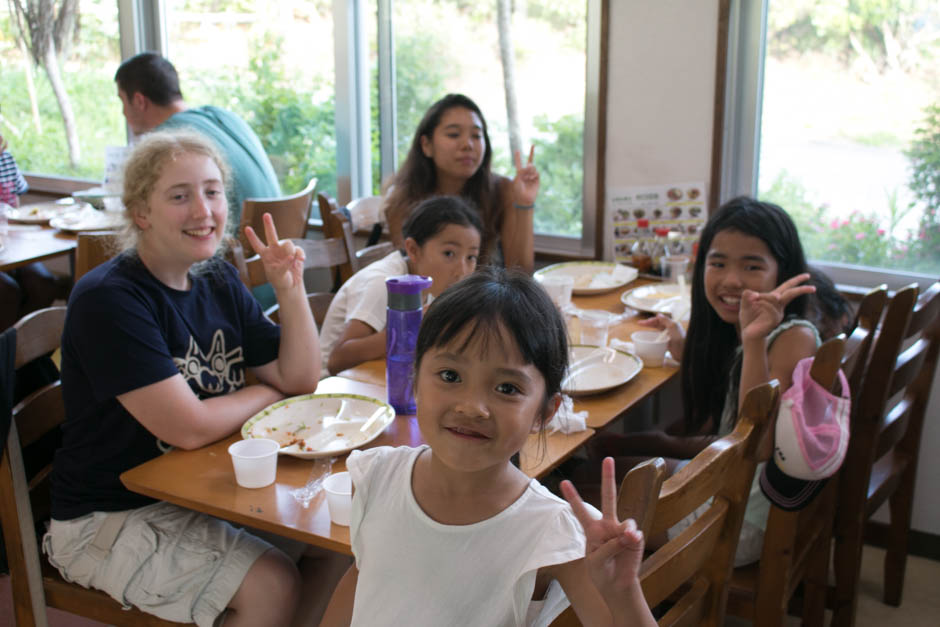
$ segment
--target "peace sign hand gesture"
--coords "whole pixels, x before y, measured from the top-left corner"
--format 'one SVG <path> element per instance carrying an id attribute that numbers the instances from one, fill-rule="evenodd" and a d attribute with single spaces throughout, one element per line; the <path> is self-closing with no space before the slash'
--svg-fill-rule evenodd
<path id="1" fill-rule="evenodd" d="M 262 242 L 251 226 L 245 226 L 245 234 L 255 252 L 260 256 L 268 280 L 276 291 L 293 288 L 298 285 L 303 286 L 303 263 L 305 259 L 305 252 L 288 239 L 279 242 L 273 219 L 269 213 L 265 213 L 263 217 L 267 246 Z"/>
<path id="2" fill-rule="evenodd" d="M 540 182 L 540 177 L 538 171 L 533 163 L 534 155 L 534 144 L 531 148 L 526 165 L 523 167 L 519 151 L 514 151 L 514 161 L 516 174 L 512 181 L 512 186 L 513 200 L 514 204 L 528 207 L 534 204 L 539 190 Z"/>
<path id="3" fill-rule="evenodd" d="M 810 278 L 809 273 L 803 273 L 783 282 L 773 290 L 769 292 L 758 292 L 750 290 L 744 290 L 741 295 L 739 319 L 742 343 L 748 340 L 764 339 L 783 320 L 784 310 L 792 300 L 802 295 L 816 292 L 813 285 L 800 285 Z"/>
<path id="4" fill-rule="evenodd" d="M 633 518 L 618 522 L 616 512 L 616 488 L 614 476 L 614 459 L 606 457 L 602 466 L 602 517 L 596 520 L 587 509 L 583 501 L 570 481 L 563 481 L 560 486 L 563 495 L 568 502 L 584 530 L 586 538 L 586 552 L 585 559 L 592 581 L 609 605 L 612 600 L 621 599 L 630 592 L 635 592 L 638 586 L 638 572 L 643 556 L 644 539 Z"/>

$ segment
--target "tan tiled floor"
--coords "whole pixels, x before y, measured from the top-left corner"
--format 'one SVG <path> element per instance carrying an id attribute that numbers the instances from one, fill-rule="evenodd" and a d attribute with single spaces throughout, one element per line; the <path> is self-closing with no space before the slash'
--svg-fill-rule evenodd
<path id="1" fill-rule="evenodd" d="M 899 609 L 881 604 L 881 567 L 884 551 L 866 546 L 863 556 L 862 577 L 860 593 L 857 627 L 878 627 L 899 625 L 905 627 L 937 627 L 940 622 L 940 562 L 914 557 L 909 557 L 906 577 L 903 604 Z M 101 623 L 51 610 L 49 618 L 50 627 L 101 627 Z M 9 577 L 0 577 L 0 627 L 13 626 L 9 581 Z M 794 627 L 800 624 L 797 618 L 789 618 L 786 627 Z M 749 624 L 729 619 L 726 625 L 733 626 Z"/>
<path id="2" fill-rule="evenodd" d="M 940 562 L 912 556 L 908 558 L 902 607 L 895 608 L 882 603 L 882 568 L 884 553 L 882 549 L 865 546 L 863 556 L 856 627 L 882 627 L 891 626 L 914 627 L 937 627 L 940 623 Z M 726 622 L 726 627 L 736 627 L 751 624 L 730 618 Z M 800 618 L 788 617 L 785 627 L 799 627 Z M 827 611 L 826 622 L 830 621 L 831 613 Z"/>

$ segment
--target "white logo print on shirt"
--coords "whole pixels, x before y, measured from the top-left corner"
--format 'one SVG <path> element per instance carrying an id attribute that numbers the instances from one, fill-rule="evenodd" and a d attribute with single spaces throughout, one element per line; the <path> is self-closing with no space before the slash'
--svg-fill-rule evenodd
<path id="1" fill-rule="evenodd" d="M 224 333 L 220 328 L 214 332 L 210 351 L 207 355 L 202 353 L 192 336 L 186 355 L 182 358 L 173 358 L 181 374 L 190 386 L 201 391 L 208 396 L 214 396 L 231 392 L 244 387 L 244 370 L 240 368 L 235 369 L 234 366 L 244 361 L 242 347 L 238 346 L 230 352 L 226 353 Z"/>

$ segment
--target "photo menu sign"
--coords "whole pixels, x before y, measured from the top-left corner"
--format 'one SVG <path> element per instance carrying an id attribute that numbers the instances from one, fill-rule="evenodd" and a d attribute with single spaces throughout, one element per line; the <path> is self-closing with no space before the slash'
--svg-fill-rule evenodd
<path id="1" fill-rule="evenodd" d="M 674 247 L 691 256 L 696 241 L 708 215 L 706 204 L 707 192 L 704 182 L 694 182 L 651 186 L 612 188 L 608 190 L 608 215 L 612 223 L 614 261 L 632 264 L 634 245 L 640 239 L 649 249 L 653 248 L 657 229 L 665 229 L 674 233 L 669 240 Z M 650 270 L 652 274 L 658 274 L 658 264 L 654 263 Z"/>

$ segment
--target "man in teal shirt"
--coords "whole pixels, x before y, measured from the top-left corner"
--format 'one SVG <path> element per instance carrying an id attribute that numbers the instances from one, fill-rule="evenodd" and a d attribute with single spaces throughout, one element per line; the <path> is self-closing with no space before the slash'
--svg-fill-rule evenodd
<path id="1" fill-rule="evenodd" d="M 243 199 L 248 198 L 275 198 L 281 195 L 277 177 L 258 137 L 242 119 L 233 113 L 215 106 L 188 107 L 181 94 L 177 72 L 170 62 L 156 53 L 144 52 L 124 61 L 115 74 L 119 98 L 122 102 L 124 115 L 131 130 L 137 135 L 153 130 L 185 128 L 199 132 L 215 142 L 225 157 L 232 171 L 232 189 L 228 190 L 229 210 L 229 223 L 236 227 L 240 221 Z"/>

